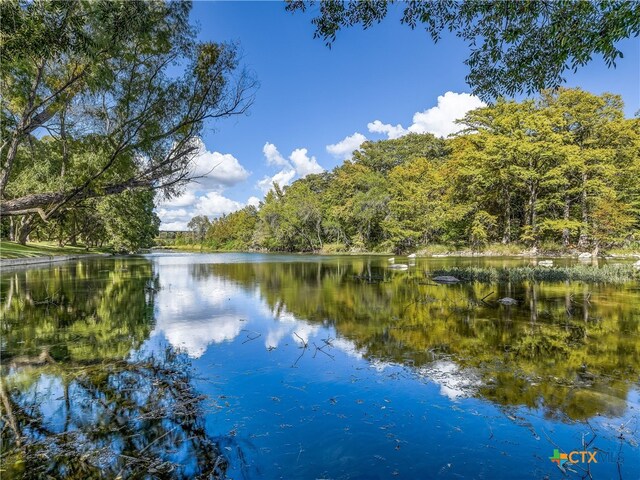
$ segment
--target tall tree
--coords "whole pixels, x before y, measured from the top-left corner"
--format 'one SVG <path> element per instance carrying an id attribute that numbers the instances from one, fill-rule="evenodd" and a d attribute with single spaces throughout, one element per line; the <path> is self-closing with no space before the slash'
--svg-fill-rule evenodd
<path id="1" fill-rule="evenodd" d="M 28 215 L 23 227 L 31 226 L 39 219 L 45 222 L 73 202 L 88 198 L 117 194 L 130 189 L 161 189 L 165 196 L 174 195 L 191 176 L 191 163 L 198 150 L 198 138 L 206 121 L 244 113 L 250 104 L 255 83 L 245 71 L 238 69 L 235 45 L 198 43 L 188 18 L 191 3 L 158 1 L 142 2 L 55 2 L 14 0 L 1 3 L 2 27 L 2 136 L 5 141 L 0 147 L 2 170 L 0 175 L 1 215 Z M 34 167 L 39 165 L 54 173 L 54 180 L 35 189 L 26 187 Z M 33 145 L 39 143 L 45 132 L 51 137 L 50 149 L 57 152 L 53 157 L 31 155 Z M 182 75 L 176 73 L 176 65 L 184 66 Z"/>

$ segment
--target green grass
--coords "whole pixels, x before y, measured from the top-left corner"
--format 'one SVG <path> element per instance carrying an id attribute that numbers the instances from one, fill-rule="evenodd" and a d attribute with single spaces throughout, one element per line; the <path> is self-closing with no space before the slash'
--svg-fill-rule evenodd
<path id="1" fill-rule="evenodd" d="M 31 242 L 26 245 L 20 245 L 19 243 L 2 240 L 0 243 L 0 259 L 32 258 L 35 257 L 52 256 L 73 255 L 86 254 L 105 253 L 109 250 L 92 248 L 87 250 L 84 246 L 71 246 L 59 247 L 53 243 L 41 242 Z"/>
<path id="2" fill-rule="evenodd" d="M 476 281 L 485 283 L 529 280 L 538 281 L 582 281 L 592 283 L 623 283 L 639 277 L 639 273 L 633 266 L 629 265 L 605 265 L 601 267 L 586 265 L 578 265 L 570 267 L 522 267 L 500 268 L 489 267 L 485 268 L 479 267 L 455 267 L 439 269 L 432 272 L 434 276 L 447 275 L 453 276 L 463 281 Z"/>

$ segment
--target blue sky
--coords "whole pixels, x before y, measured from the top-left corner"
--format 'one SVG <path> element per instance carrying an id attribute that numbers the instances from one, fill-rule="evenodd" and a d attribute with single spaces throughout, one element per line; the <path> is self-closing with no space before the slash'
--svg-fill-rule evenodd
<path id="1" fill-rule="evenodd" d="M 310 13 L 288 13 L 281 2 L 230 2 L 194 1 L 191 20 L 199 27 L 199 38 L 204 41 L 237 42 L 242 50 L 242 62 L 260 82 L 250 114 L 208 125 L 203 134 L 203 152 L 196 168 L 208 173 L 210 166 L 221 163 L 207 178 L 189 186 L 182 197 L 161 204 L 157 209 L 164 229 L 183 229 L 194 214 L 204 214 L 215 217 L 261 199 L 273 179 L 284 185 L 309 173 L 336 167 L 364 139 L 377 140 L 400 135 L 406 130 L 450 134 L 453 119 L 479 104 L 479 100 L 469 95 L 470 89 L 464 80 L 468 71 L 463 62 L 468 54 L 467 46 L 453 35 L 445 36 L 436 46 L 422 29 L 413 31 L 399 22 L 399 12 L 394 12 L 383 22 L 366 31 L 358 27 L 341 31 L 331 50 L 319 39 L 314 39 Z M 577 86 L 595 93 L 611 92 L 621 94 L 626 104 L 625 113 L 629 118 L 640 109 L 640 42 L 637 38 L 624 41 L 620 46 L 625 55 L 615 69 L 608 69 L 599 58 L 568 78 L 566 86 Z"/>

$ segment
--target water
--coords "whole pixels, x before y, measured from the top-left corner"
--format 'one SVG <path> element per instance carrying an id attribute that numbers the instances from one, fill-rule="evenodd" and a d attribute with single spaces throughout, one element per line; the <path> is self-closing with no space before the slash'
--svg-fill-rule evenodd
<path id="1" fill-rule="evenodd" d="M 450 265 L 513 266 L 529 264 L 529 259 L 420 258 L 408 271 L 391 271 L 386 257 L 333 257 L 244 254 L 155 254 L 144 257 L 95 259 L 2 273 L 2 448 L 3 478 L 50 475 L 69 478 L 130 477 L 192 477 L 214 471 L 232 478 L 589 478 L 640 478 L 639 428 L 640 388 L 640 294 L 637 280 L 622 284 L 588 284 L 580 282 L 548 282 L 433 284 L 429 271 Z M 555 450 L 595 452 L 597 462 L 557 465 L 550 460 Z M 502 306 L 494 301 L 507 295 L 519 301 L 515 306 Z"/>

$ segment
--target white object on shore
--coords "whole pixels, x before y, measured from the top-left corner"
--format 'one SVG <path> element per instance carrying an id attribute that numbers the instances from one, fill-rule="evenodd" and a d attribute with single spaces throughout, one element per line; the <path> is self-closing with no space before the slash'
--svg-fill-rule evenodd
<path id="1" fill-rule="evenodd" d="M 408 254 L 408 258 L 412 259 L 416 258 L 416 254 L 414 253 L 409 255 Z"/>
<path id="2" fill-rule="evenodd" d="M 578 258 L 591 258 L 592 256 L 592 254 L 588 252 L 583 252 L 578 255 Z"/>
<path id="3" fill-rule="evenodd" d="M 395 261 L 395 257 L 390 257 L 389 259 L 388 257 L 388 262 L 390 263 L 394 263 Z"/>
<path id="4" fill-rule="evenodd" d="M 640 269 L 640 260 L 637 261 L 633 264 L 634 268 L 639 269 Z"/>

